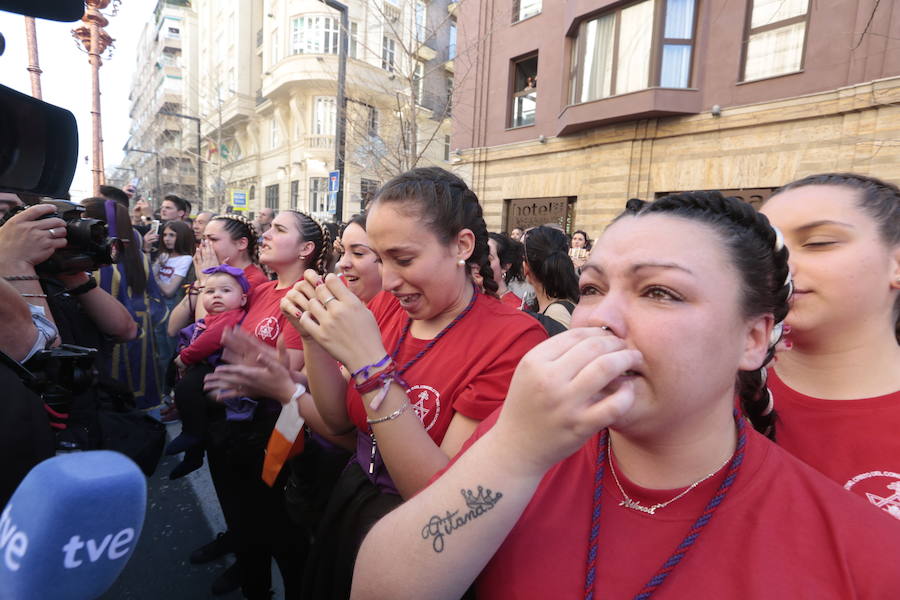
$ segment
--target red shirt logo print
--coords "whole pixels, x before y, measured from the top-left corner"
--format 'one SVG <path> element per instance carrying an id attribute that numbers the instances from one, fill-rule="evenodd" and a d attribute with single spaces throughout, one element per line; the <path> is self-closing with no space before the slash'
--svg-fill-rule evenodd
<path id="1" fill-rule="evenodd" d="M 280 326 L 276 318 L 271 316 L 263 319 L 258 323 L 255 329 L 255 334 L 261 341 L 272 340 L 276 340 L 280 332 Z"/>
<path id="2" fill-rule="evenodd" d="M 437 421 L 440 414 L 440 393 L 433 387 L 426 385 L 414 385 L 406 391 L 411 407 L 427 431 L 431 429 Z"/>

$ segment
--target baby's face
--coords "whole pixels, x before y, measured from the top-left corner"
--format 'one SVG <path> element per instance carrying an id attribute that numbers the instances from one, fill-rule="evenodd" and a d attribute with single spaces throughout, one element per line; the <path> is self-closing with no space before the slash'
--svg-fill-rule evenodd
<path id="1" fill-rule="evenodd" d="M 247 299 L 238 281 L 230 275 L 223 273 L 217 273 L 208 276 L 202 293 L 203 297 L 204 307 L 209 314 L 216 314 L 242 307 Z"/>

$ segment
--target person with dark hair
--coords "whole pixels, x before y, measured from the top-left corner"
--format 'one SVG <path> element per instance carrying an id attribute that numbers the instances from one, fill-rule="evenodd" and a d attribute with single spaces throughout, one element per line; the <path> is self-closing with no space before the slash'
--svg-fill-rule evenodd
<path id="1" fill-rule="evenodd" d="M 118 187 L 105 185 L 101 185 L 99 189 L 102 197 L 106 199 L 112 200 L 122 205 L 127 211 L 129 208 L 129 197 L 127 193 Z"/>
<path id="2" fill-rule="evenodd" d="M 515 241 L 520 242 L 523 234 L 523 230 L 519 227 L 514 227 L 511 231 L 509 235 L 511 239 Z"/>
<path id="3" fill-rule="evenodd" d="M 525 279 L 522 268 L 523 258 L 523 249 L 521 244 L 502 234 L 491 232 L 489 236 L 490 261 L 493 277 L 498 285 L 498 296 L 501 301 L 516 309 L 523 309 L 523 300 L 507 287 L 510 281 Z"/>
<path id="4" fill-rule="evenodd" d="M 97 276 L 100 287 L 118 300 L 129 310 L 139 326 L 140 336 L 126 344 L 116 344 L 102 352 L 99 364 L 103 373 L 124 383 L 134 391 L 135 406 L 140 409 L 151 409 L 160 403 L 162 375 L 159 371 L 154 324 L 164 318 L 166 310 L 162 294 L 154 278 L 147 275 L 152 271 L 149 259 L 140 251 L 141 237 L 130 225 L 128 208 L 117 202 L 95 197 L 86 199 L 81 202 L 85 209 L 85 216 L 107 222 L 110 235 L 123 239 L 124 245 L 123 255 L 117 264 L 100 268 Z"/>
<path id="5" fill-rule="evenodd" d="M 526 279 L 534 288 L 536 300 L 535 312 L 549 333 L 553 335 L 569 328 L 571 316 L 578 298 L 578 279 L 573 264 L 568 255 L 568 242 L 564 232 L 554 227 L 544 225 L 527 230 L 523 236 L 522 241 L 524 248 L 524 271 Z"/>
<path id="6" fill-rule="evenodd" d="M 354 598 L 459 598 L 474 581 L 478 599 L 521 597 L 548 598 L 889 598 L 900 588 L 900 524 L 844 491 L 760 434 L 770 426 L 758 416 L 767 396 L 760 373 L 774 354 L 791 291 L 787 250 L 767 221 L 748 204 L 710 191 L 670 195 L 650 204 L 634 200 L 599 239 L 581 277 L 581 294 L 572 329 L 546 341 L 527 355 L 516 370 L 503 408 L 482 424 L 465 449 L 430 486 L 379 522 L 365 541 L 355 570 Z M 736 399 L 753 419 L 752 426 L 735 407 Z"/>
<path id="7" fill-rule="evenodd" d="M 577 271 L 580 272 L 581 267 L 585 264 L 590 253 L 591 247 L 591 241 L 586 232 L 582 230 L 577 230 L 572 234 L 570 244 L 569 255 Z"/>
<path id="8" fill-rule="evenodd" d="M 366 230 L 366 214 L 362 213 L 353 216 L 343 228 L 340 239 L 343 252 L 336 266 L 348 287 L 362 302 L 367 304 L 371 301 L 381 292 L 382 286 L 378 255 L 372 250 Z"/>
<path id="9" fill-rule="evenodd" d="M 268 395 L 272 381 L 256 381 L 242 387 L 240 395 L 258 402 L 251 421 L 228 421 L 220 407 L 209 425 L 208 462 L 221 507 L 229 528 L 229 543 L 237 555 L 236 573 L 230 569 L 213 585 L 218 590 L 237 575 L 244 595 L 251 599 L 270 597 L 272 557 L 276 559 L 284 581 L 286 598 L 296 597 L 308 546 L 308 533 L 292 523 L 286 512 L 284 494 L 287 470 L 282 470 L 271 488 L 261 477 L 268 442 L 280 413 L 282 403 Z M 326 229 L 307 214 L 294 211 L 281 211 L 264 234 L 258 260 L 276 274 L 276 280 L 259 284 L 250 292 L 246 314 L 240 326 L 241 330 L 272 349 L 279 344 L 290 372 L 297 372 L 304 368 L 304 346 L 299 334 L 280 310 L 280 302 L 308 268 L 323 276 L 331 254 L 331 241 Z M 203 395 L 202 387 L 222 399 L 232 390 L 230 380 L 196 364 L 178 384 L 175 395 L 196 394 Z M 223 360 L 232 363 L 257 365 L 259 352 L 244 357 L 226 353 Z M 219 220 L 213 219 L 207 230 Z"/>
<path id="10" fill-rule="evenodd" d="M 160 216 L 163 221 L 168 221 L 183 220 L 189 216 L 191 211 L 191 206 L 188 201 L 176 195 L 166 195 L 163 200 L 160 206 Z"/>
<path id="11" fill-rule="evenodd" d="M 777 443 L 852 492 L 867 498 L 871 504 L 900 519 L 900 440 L 895 427 L 900 421 L 900 345 L 897 326 L 900 315 L 900 188 L 872 177 L 849 173 L 827 173 L 806 177 L 778 189 L 761 210 L 781 230 L 790 252 L 795 291 L 788 319 L 790 350 L 780 353 L 778 361 L 768 373 L 777 417 Z M 830 440 L 826 450 L 821 441 Z"/>
<path id="12" fill-rule="evenodd" d="M 182 282 L 189 278 L 192 267 L 192 257 L 195 245 L 193 233 L 190 227 L 181 220 L 167 221 L 160 231 L 161 251 L 152 265 L 153 277 L 160 291 L 167 310 L 164 318 L 155 325 L 157 358 L 160 372 L 164 377 L 174 355 L 176 338 L 168 334 L 167 329 L 171 312 L 184 297 Z M 175 415 L 171 414 L 164 417 L 164 422 L 175 419 Z M 171 405 L 171 401 L 167 399 L 166 404 Z M 169 386 L 164 386 L 167 392 Z"/>
<path id="13" fill-rule="evenodd" d="M 281 307 L 304 337 L 310 388 L 318 414 L 332 435 L 356 433 L 358 447 L 351 464 L 342 474 L 328 504 L 304 578 L 305 598 L 347 598 L 357 549 L 364 533 L 386 512 L 424 488 L 430 478 L 445 465 L 484 417 L 500 404 L 514 367 L 525 353 L 547 336 L 533 319 L 487 296 L 496 296 L 497 286 L 490 269 L 488 235 L 478 198 L 460 178 L 440 168 L 416 168 L 386 182 L 369 205 L 366 223 L 369 243 L 381 262 L 382 286 L 386 292 L 366 306 L 333 274 L 321 281 L 311 271 L 286 297 Z M 484 280 L 485 293 L 477 292 L 470 276 L 470 265 L 476 265 Z M 336 360 L 351 374 L 349 383 L 341 376 Z"/>

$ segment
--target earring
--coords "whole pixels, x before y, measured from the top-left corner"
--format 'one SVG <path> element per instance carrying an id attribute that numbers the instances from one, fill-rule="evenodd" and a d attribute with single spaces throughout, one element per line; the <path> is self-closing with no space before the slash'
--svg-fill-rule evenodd
<path id="1" fill-rule="evenodd" d="M 458 265 L 461 266 L 465 266 L 466 262 L 465 259 L 459 259 L 458 261 Z"/>

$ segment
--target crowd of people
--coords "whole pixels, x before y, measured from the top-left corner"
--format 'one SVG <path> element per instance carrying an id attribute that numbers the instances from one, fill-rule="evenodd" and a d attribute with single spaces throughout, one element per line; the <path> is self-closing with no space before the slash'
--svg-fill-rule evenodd
<path id="1" fill-rule="evenodd" d="M 634 198 L 596 240 L 553 224 L 489 233 L 477 195 L 458 177 L 440 168 L 417 168 L 392 179 L 335 234 L 304 212 L 263 210 L 252 223 L 240 215 L 201 212 L 188 222 L 191 204 L 176 196 L 166 196 L 156 216 L 126 191 L 110 188 L 81 204 L 127 243 L 124 260 L 97 273 L 59 276 L 60 285 L 103 332 L 100 372 L 132 389 L 136 406 L 182 427 L 165 452 L 184 456 L 169 477 L 180 478 L 207 463 L 228 529 L 189 557 L 199 564 L 233 553 L 237 560 L 211 584 L 216 595 L 240 588 L 246 599 L 270 598 L 274 558 L 288 598 L 686 598 L 890 598 L 900 591 L 900 442 L 894 432 L 900 413 L 900 189 L 869 176 L 839 173 L 809 176 L 778 188 L 760 210 L 714 191 L 673 194 L 648 203 Z M 64 244 L 64 224 L 40 206 L 27 209 L 1 228 L 3 311 L 23 325 L 10 356 L 19 361 L 57 337 L 36 266 Z"/>

